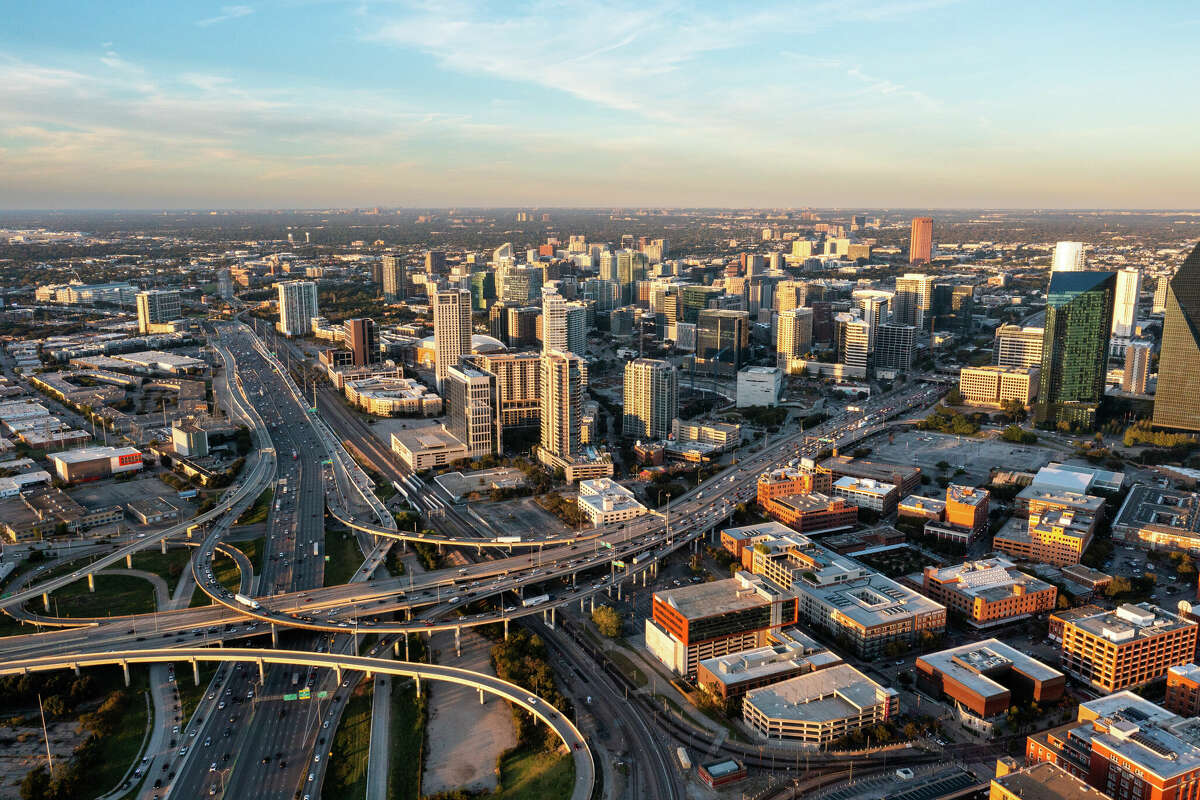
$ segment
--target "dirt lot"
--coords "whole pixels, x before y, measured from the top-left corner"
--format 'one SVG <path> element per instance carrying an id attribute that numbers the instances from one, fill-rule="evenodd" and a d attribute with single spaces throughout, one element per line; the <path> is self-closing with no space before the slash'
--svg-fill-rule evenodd
<path id="1" fill-rule="evenodd" d="M 932 479 L 940 474 L 953 475 L 958 468 L 966 471 L 954 481 L 970 485 L 981 485 L 987 482 L 992 470 L 999 469 L 1032 472 L 1063 456 L 1058 451 L 1036 445 L 1015 444 L 996 439 L 981 439 L 914 430 L 907 432 L 897 432 L 893 443 L 889 443 L 886 435 L 879 435 L 860 445 L 873 448 L 869 459 L 884 462 L 917 466 Z M 940 473 L 936 465 L 944 460 L 951 466 L 945 473 Z"/>

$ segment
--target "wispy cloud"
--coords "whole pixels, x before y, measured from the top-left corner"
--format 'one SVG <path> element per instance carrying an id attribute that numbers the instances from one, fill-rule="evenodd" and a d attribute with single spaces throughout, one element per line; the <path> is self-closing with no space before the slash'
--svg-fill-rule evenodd
<path id="1" fill-rule="evenodd" d="M 193 23 L 198 26 L 205 27 L 248 16 L 254 13 L 253 7 L 245 5 L 233 5 L 231 6 L 223 6 L 219 15 L 199 20 Z"/>

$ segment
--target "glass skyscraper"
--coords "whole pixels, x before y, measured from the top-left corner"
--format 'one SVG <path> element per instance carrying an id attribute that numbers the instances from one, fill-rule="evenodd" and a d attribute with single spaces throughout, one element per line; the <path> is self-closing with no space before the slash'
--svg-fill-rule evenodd
<path id="1" fill-rule="evenodd" d="M 1063 423 L 1079 429 L 1095 427 L 1097 410 L 1103 397 L 1117 274 L 1110 272 L 1082 271 L 1078 272 L 1052 272 L 1048 290 L 1039 393 L 1035 407 L 1036 423 L 1055 425 Z"/>
<path id="2" fill-rule="evenodd" d="M 1169 283 L 1165 306 L 1165 317 L 1152 424 L 1168 428 L 1200 432 L 1200 245 L 1196 246 Z"/>

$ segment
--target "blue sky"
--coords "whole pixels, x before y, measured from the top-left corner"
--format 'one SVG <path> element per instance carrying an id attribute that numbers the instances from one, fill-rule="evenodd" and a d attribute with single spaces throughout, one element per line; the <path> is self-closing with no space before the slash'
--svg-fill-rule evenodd
<path id="1" fill-rule="evenodd" d="M 925 207 L 1200 207 L 1200 7 L 1193 2 L 950 2 L 946 0 L 827 0 L 820 2 L 691 3 L 650 0 L 601 4 L 571 0 L 477 3 L 460 0 L 363 3 L 287 0 L 230 5 L 200 2 L 58 2 L 13 3 L 0 34 L 0 208 L 35 208 L 614 205 Z"/>

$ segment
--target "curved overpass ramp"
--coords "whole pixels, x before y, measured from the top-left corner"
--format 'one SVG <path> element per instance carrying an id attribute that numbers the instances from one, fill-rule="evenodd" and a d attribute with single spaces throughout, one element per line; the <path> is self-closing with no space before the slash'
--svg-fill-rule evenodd
<path id="1" fill-rule="evenodd" d="M 556 732 L 572 756 L 576 775 L 571 800 L 588 800 L 592 794 L 595 776 L 593 759 L 585 738 L 572 722 L 557 709 L 535 695 L 516 685 L 492 676 L 458 668 L 349 655 L 266 649 L 220 648 L 174 648 L 169 649 L 115 651 L 99 654 L 58 656 L 0 663 L 0 675 L 4 675 L 89 667 L 119 665 L 127 672 L 130 664 L 188 661 L 239 662 L 257 664 L 261 674 L 267 664 L 293 665 L 333 669 L 340 675 L 343 670 L 363 671 L 368 675 L 385 674 L 416 679 L 419 692 L 421 679 L 455 683 L 495 695 L 522 707 Z"/>
<path id="2" fill-rule="evenodd" d="M 465 538 L 436 533 L 426 535 L 420 532 L 406 531 L 392 529 L 347 515 L 343 510 L 327 503 L 327 511 L 331 517 L 349 528 L 376 536 L 405 541 L 420 542 L 437 545 L 483 548 L 499 548 L 507 550 L 522 548 L 537 548 L 570 544 L 592 540 L 610 531 L 606 528 L 602 529 L 590 529 L 585 532 L 574 532 L 561 536 L 533 539 L 527 539 L 520 537 Z"/>

